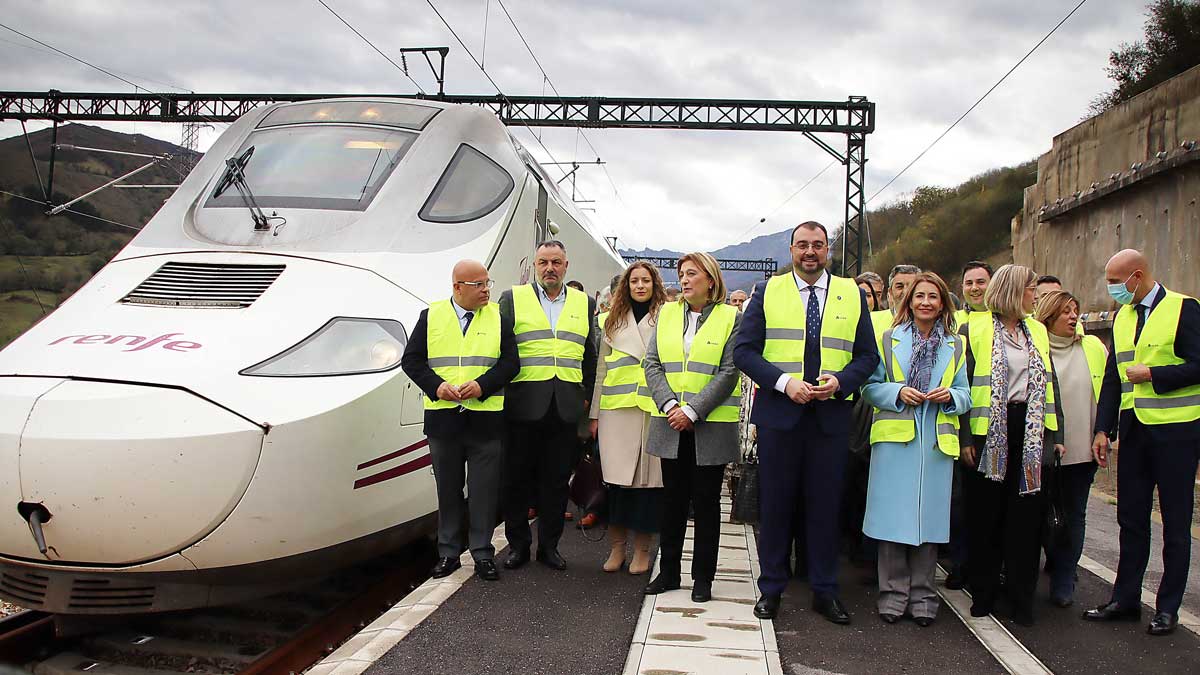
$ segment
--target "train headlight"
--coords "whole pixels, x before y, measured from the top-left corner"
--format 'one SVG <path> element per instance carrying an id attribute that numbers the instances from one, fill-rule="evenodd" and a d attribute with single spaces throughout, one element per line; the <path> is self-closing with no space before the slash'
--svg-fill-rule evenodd
<path id="1" fill-rule="evenodd" d="M 281 377 L 304 377 L 342 375 L 378 372 L 389 370 L 398 366 L 408 337 L 402 324 L 395 320 L 339 317 L 331 320 L 311 335 L 283 352 L 241 371 L 242 375 Z"/>

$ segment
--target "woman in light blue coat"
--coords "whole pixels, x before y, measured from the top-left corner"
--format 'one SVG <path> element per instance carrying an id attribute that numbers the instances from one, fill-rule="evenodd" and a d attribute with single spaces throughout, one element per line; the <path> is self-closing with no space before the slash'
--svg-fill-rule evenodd
<path id="1" fill-rule="evenodd" d="M 965 367 L 965 344 L 954 328 L 949 291 L 943 280 L 934 273 L 921 273 L 907 290 L 896 312 L 892 328 L 882 334 L 880 348 L 883 359 L 862 391 L 865 399 L 876 408 L 871 433 L 872 451 L 863 533 L 878 541 L 879 613 L 882 620 L 892 624 L 907 612 L 922 628 L 931 625 L 939 605 L 934 584 L 937 544 L 948 542 L 953 463 L 958 456 L 958 416 L 967 413 L 972 405 Z"/>

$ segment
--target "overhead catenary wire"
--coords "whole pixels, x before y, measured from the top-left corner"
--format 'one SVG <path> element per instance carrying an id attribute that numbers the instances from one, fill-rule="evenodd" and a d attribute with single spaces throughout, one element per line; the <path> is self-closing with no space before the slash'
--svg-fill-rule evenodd
<path id="1" fill-rule="evenodd" d="M 995 90 L 1072 16 L 1085 4 L 1087 0 L 1081 0 L 1047 33 L 974 103 L 917 155 L 899 172 L 869 198 L 864 204 L 868 204 L 872 202 L 917 162 L 977 107 Z"/>
<path id="2" fill-rule="evenodd" d="M 407 71 L 407 69 L 402 67 L 386 54 L 377 47 L 366 37 L 323 0 L 316 0 L 343 24 L 400 72 L 415 85 L 422 94 L 426 93 L 422 87 Z"/>
<path id="3" fill-rule="evenodd" d="M 562 96 L 537 57 L 528 41 L 516 23 L 514 18 L 502 0 L 497 0 L 505 15 L 543 76 L 543 86 L 548 84 L 565 109 L 566 104 Z M 622 197 L 607 165 L 600 165 L 611 187 L 627 218 L 635 229 L 640 229 L 630 210 Z M 600 153 L 583 130 L 577 127 L 579 134 L 594 154 L 599 158 Z"/>
<path id="4" fill-rule="evenodd" d="M 78 215 L 139 232 L 143 228 L 129 225 L 108 219 L 72 209 L 64 209 L 63 212 Z M 35 199 L 30 198 L 23 195 L 4 190 L 0 190 L 1 194 L 42 205 L 43 203 Z"/>
<path id="5" fill-rule="evenodd" d="M 496 89 L 497 94 L 511 107 L 512 105 L 512 101 L 505 93 L 503 89 L 500 89 L 500 85 L 496 83 L 496 79 L 492 78 L 491 73 L 487 72 L 479 60 L 475 58 L 475 54 L 467 47 L 467 43 L 462 41 L 462 37 L 458 37 L 458 35 L 454 28 L 438 10 L 437 6 L 433 4 L 433 0 L 425 0 L 435 15 L 436 13 L 438 17 L 450 32 L 450 33 L 460 45 L 474 63 L 475 67 L 479 67 L 479 72 L 484 73 L 484 77 L 486 77 L 488 82 L 492 83 L 493 88 Z M 551 161 L 556 162 L 559 160 L 554 159 L 554 154 L 547 148 L 545 143 L 542 143 L 540 138 L 530 129 L 528 124 L 521 123 L 536 140 L 541 147 L 542 150 L 545 150 L 547 155 L 550 156 Z M 563 175 L 566 175 L 565 169 L 559 169 L 563 171 Z"/>
<path id="6" fill-rule="evenodd" d="M 737 237 L 734 243 L 741 243 L 743 238 L 759 227 L 789 202 L 805 190 L 829 169 L 838 162 L 834 159 L 806 181 L 801 187 L 796 190 L 757 222 L 752 224 Z"/>

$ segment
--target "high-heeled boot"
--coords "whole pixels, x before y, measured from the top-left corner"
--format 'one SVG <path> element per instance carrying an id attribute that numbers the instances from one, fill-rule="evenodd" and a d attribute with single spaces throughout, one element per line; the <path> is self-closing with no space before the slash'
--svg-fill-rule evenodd
<path id="1" fill-rule="evenodd" d="M 611 549 L 610 554 L 603 566 L 604 572 L 614 572 L 619 571 L 625 562 L 626 554 L 626 549 L 627 531 L 625 527 L 611 525 L 608 529 L 608 534 L 611 544 Z"/>
<path id="2" fill-rule="evenodd" d="M 634 554 L 629 566 L 629 573 L 637 575 L 643 574 L 649 571 L 651 565 L 650 548 L 652 540 L 652 535 L 647 533 L 640 532 L 636 532 L 634 537 L 633 546 Z"/>

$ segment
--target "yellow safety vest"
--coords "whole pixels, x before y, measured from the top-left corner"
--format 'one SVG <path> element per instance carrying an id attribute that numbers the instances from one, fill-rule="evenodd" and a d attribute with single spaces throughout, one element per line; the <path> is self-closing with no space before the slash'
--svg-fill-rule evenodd
<path id="1" fill-rule="evenodd" d="M 915 408 L 906 405 L 903 411 L 893 412 L 875 408 L 870 435 L 870 444 L 885 442 L 908 443 L 916 438 Z M 935 404 L 938 408 L 936 420 L 936 438 L 938 450 L 956 459 L 960 453 L 958 416 L 946 415 L 941 404 Z M 898 361 L 893 354 L 893 329 L 889 329 L 881 336 L 879 345 L 887 381 L 897 383 L 906 383 L 906 377 Z M 964 350 L 964 341 L 961 336 L 947 336 L 946 340 L 954 344 L 954 352 L 952 361 L 942 375 L 940 386 L 950 388 L 958 371 L 965 367 Z"/>
<path id="2" fill-rule="evenodd" d="M 1126 368 L 1135 363 L 1151 367 L 1181 364 L 1185 361 L 1176 354 L 1174 344 L 1184 301 L 1193 298 L 1168 290 L 1165 296 L 1147 317 L 1139 339 L 1135 345 L 1136 312 L 1131 305 L 1122 306 L 1114 320 L 1113 333 L 1116 365 L 1122 383 L 1121 410 L 1133 409 L 1138 420 L 1145 424 L 1164 424 L 1188 422 L 1200 419 L 1200 385 L 1187 386 L 1164 394 L 1155 393 L 1151 381 L 1134 385 L 1127 379 Z"/>
<path id="3" fill-rule="evenodd" d="M 660 310 L 655 338 L 659 357 L 669 385 L 680 405 L 685 404 L 713 379 L 718 370 L 725 347 L 733 331 L 737 310 L 733 306 L 722 304 L 714 305 L 703 325 L 696 331 L 689 353 L 684 353 L 683 342 L 685 302 L 666 303 Z M 704 418 L 705 422 L 738 422 L 741 402 L 741 378 L 739 377 L 731 395 Z M 655 407 L 650 414 L 665 418 L 665 413 Z"/>
<path id="4" fill-rule="evenodd" d="M 605 357 L 606 371 L 601 390 L 600 409 L 607 410 L 636 407 L 643 407 L 639 395 L 646 397 L 647 388 L 641 359 L 611 347 L 611 353 Z M 606 312 L 599 315 L 597 319 L 601 332 L 610 313 Z"/>
<path id="5" fill-rule="evenodd" d="M 514 315 L 514 334 L 518 347 L 521 369 L 512 382 L 533 381 L 544 381 L 556 378 L 566 382 L 582 383 L 582 362 L 590 325 L 587 295 L 564 288 L 565 304 L 559 316 L 556 328 L 552 330 L 537 293 L 532 283 L 512 288 Z"/>
<path id="6" fill-rule="evenodd" d="M 877 344 L 879 344 L 883 334 L 892 328 L 894 320 L 894 314 L 889 308 L 884 310 L 879 310 L 869 313 Z"/>
<path id="7" fill-rule="evenodd" d="M 1107 351 L 1101 340 L 1097 336 L 1085 335 L 1081 341 L 1088 367 L 1095 400 L 1098 402 L 1106 369 Z"/>
<path id="8" fill-rule="evenodd" d="M 430 305 L 427 316 L 427 348 L 428 366 L 447 383 L 457 386 L 477 379 L 497 363 L 500 356 L 501 321 L 498 305 L 488 304 L 474 311 L 474 316 L 464 336 L 456 311 L 449 300 L 441 300 Z M 473 399 L 457 402 L 426 398 L 424 408 L 428 410 L 463 408 L 478 411 L 498 412 L 503 410 L 504 396 L 501 390 L 483 400 Z"/>
<path id="9" fill-rule="evenodd" d="M 970 378 L 972 405 L 969 422 L 972 435 L 979 436 L 987 435 L 990 419 L 991 397 L 991 358 L 994 335 L 993 312 L 971 312 L 968 320 L 970 349 L 975 358 L 975 368 Z M 1036 350 L 1042 359 L 1046 373 L 1046 399 L 1044 409 L 1044 428 L 1054 431 L 1058 429 L 1056 400 L 1052 383 L 1053 365 L 1050 358 L 1048 332 L 1044 325 L 1027 316 L 1023 321 L 1028 329 Z"/>
<path id="10" fill-rule="evenodd" d="M 804 376 L 804 365 L 806 314 L 804 302 L 795 282 L 794 274 L 790 273 L 773 277 L 768 283 L 763 297 L 763 308 L 765 316 L 765 338 L 763 358 L 791 376 L 801 381 Z M 860 290 L 853 280 L 831 275 L 822 313 L 820 353 L 820 374 L 836 374 L 845 368 L 852 360 L 857 328 L 862 308 Z"/>

